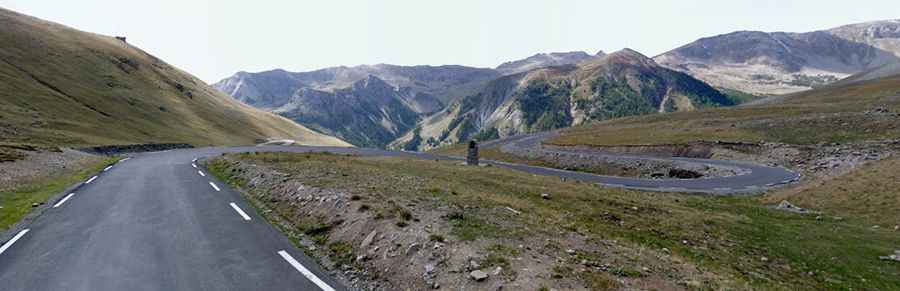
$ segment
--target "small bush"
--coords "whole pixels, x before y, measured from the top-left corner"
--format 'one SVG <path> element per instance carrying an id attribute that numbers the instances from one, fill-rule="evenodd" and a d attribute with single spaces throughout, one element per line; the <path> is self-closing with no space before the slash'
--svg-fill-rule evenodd
<path id="1" fill-rule="evenodd" d="M 445 242 L 445 238 L 443 236 L 436 234 L 432 234 L 428 236 L 430 241 L 439 242 Z"/>

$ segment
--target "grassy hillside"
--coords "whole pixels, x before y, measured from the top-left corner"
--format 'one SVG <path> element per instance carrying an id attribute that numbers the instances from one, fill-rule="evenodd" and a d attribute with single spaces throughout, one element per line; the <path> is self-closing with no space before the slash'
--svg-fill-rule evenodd
<path id="1" fill-rule="evenodd" d="M 289 138 L 312 144 L 345 145 L 342 141 L 309 130 L 283 118 L 251 108 L 227 97 L 196 78 L 116 38 L 84 32 L 0 8 L 0 69 L 0 139 L 7 143 L 74 146 L 161 142 L 185 142 L 197 145 L 214 145 L 251 144 L 256 139 L 271 137 Z"/>
<path id="2" fill-rule="evenodd" d="M 294 154 L 273 153 L 231 155 L 211 161 L 211 171 L 245 192 L 274 221 L 285 221 L 283 230 L 298 240 L 312 240 L 334 260 L 346 260 L 348 265 L 402 290 L 426 289 L 420 275 L 427 258 L 446 249 L 453 252 L 439 265 L 436 280 L 444 288 L 455 290 L 472 286 L 466 273 L 447 270 L 464 270 L 472 257 L 487 271 L 501 266 L 503 272 L 475 285 L 480 290 L 496 289 L 495 285 L 518 286 L 523 290 L 541 290 L 540 286 L 562 290 L 895 290 L 900 282 L 900 264 L 877 259 L 896 250 L 900 237 L 886 226 L 874 230 L 867 220 L 830 211 L 822 215 L 784 212 L 761 205 L 756 197 L 716 197 L 635 191 L 597 186 L 492 167 L 461 167 L 452 162 L 356 157 L 321 154 Z M 426 247 L 417 253 L 397 256 L 373 256 L 361 261 L 352 260 L 369 249 L 357 247 L 371 229 L 392 239 L 375 240 L 372 245 L 387 249 L 398 242 L 437 240 L 445 244 L 442 249 Z M 341 203 L 283 203 L 298 186 L 284 187 L 284 183 L 299 183 L 313 189 L 303 201 L 314 201 L 325 195 Z M 510 247 L 515 251 L 498 251 L 498 246 Z M 896 217 L 896 213 L 885 213 L 884 218 Z M 884 187 L 897 187 L 896 183 L 886 183 Z M 543 199 L 541 193 L 548 193 L 551 199 Z"/>
<path id="3" fill-rule="evenodd" d="M 754 105 L 725 108 L 716 108 L 693 112 L 685 112 L 624 118 L 594 123 L 569 129 L 549 143 L 564 145 L 613 145 L 681 143 L 698 140 L 755 141 L 762 140 L 798 144 L 816 144 L 822 142 L 843 142 L 900 137 L 900 118 L 889 112 L 900 113 L 900 75 L 841 86 L 831 86 L 774 99 Z M 875 111 L 876 107 L 886 109 L 888 113 Z"/>

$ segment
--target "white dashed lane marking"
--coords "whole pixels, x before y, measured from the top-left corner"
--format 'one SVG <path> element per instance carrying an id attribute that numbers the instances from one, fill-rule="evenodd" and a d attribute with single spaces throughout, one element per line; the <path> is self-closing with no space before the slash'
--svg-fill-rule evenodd
<path id="1" fill-rule="evenodd" d="M 237 205 L 233 202 L 229 204 L 244 220 L 249 221 L 252 219 Z"/>
<path id="2" fill-rule="evenodd" d="M 221 191 L 219 187 L 216 186 L 213 182 L 209 182 L 209 185 L 217 191 Z"/>
<path id="3" fill-rule="evenodd" d="M 53 204 L 53 208 L 56 208 L 60 206 L 72 197 L 75 193 L 70 193 L 61 200 L 54 205 Z"/>
<path id="4" fill-rule="evenodd" d="M 324 291 L 334 291 L 334 289 L 315 275 L 301 264 L 289 254 L 283 250 L 277 252 L 283 258 L 297 270 L 308 279 L 315 284 Z"/>
<path id="5" fill-rule="evenodd" d="M 89 179 L 89 180 L 85 182 L 85 184 L 89 184 L 91 183 L 99 177 L 97 176 L 93 176 L 93 177 Z"/>
<path id="6" fill-rule="evenodd" d="M 0 254 L 4 253 L 7 249 L 8 249 L 18 240 L 23 236 L 31 230 L 28 229 L 24 229 L 21 231 L 15 236 L 10 240 L 0 247 Z"/>
<path id="7" fill-rule="evenodd" d="M 198 174 L 201 176 L 205 177 L 206 176 L 202 171 L 198 171 Z"/>
<path id="8" fill-rule="evenodd" d="M 104 168 L 103 172 L 109 171 L 113 166 L 111 165 L 109 166 L 105 168 Z"/>

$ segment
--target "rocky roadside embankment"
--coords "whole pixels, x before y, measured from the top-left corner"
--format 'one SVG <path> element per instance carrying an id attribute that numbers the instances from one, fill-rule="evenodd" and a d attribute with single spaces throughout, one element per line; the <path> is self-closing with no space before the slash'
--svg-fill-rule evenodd
<path id="1" fill-rule="evenodd" d="M 74 172 L 101 161 L 105 158 L 71 149 L 45 148 L 30 147 L 26 149 L 19 148 L 15 149 L 15 154 L 18 158 L 12 161 L 0 162 L 0 192 L 13 191 L 22 187 L 28 186 L 37 181 L 48 178 Z"/>
<path id="2" fill-rule="evenodd" d="M 844 144 L 836 143 L 822 143 L 817 145 L 805 146 L 768 142 L 742 142 L 700 141 L 682 144 L 638 145 L 612 146 L 563 146 L 542 144 L 542 141 L 551 137 L 556 133 L 546 132 L 531 135 L 527 137 L 486 143 L 487 147 L 498 147 L 502 152 L 529 159 L 541 160 L 562 169 L 584 170 L 597 169 L 611 173 L 623 173 L 628 176 L 634 176 L 646 178 L 692 178 L 725 177 L 743 174 L 742 169 L 665 159 L 672 157 L 678 157 L 743 161 L 788 168 L 802 172 L 806 176 L 828 179 L 845 174 L 869 162 L 881 160 L 892 156 L 900 152 L 900 140 L 868 141 Z"/>
<path id="3" fill-rule="evenodd" d="M 131 153 L 151 152 L 158 151 L 163 151 L 176 149 L 193 148 L 193 145 L 182 143 L 162 143 L 156 144 L 153 143 L 149 144 L 114 145 L 91 147 L 79 149 L 79 150 L 87 153 L 103 155 L 117 155 Z"/>
<path id="4" fill-rule="evenodd" d="M 667 289 L 682 289 L 669 281 L 696 282 L 685 278 L 700 278 L 707 275 L 666 254 L 646 249 L 639 252 L 616 241 L 594 240 L 576 231 L 563 229 L 555 225 L 546 225 L 537 229 L 524 220 L 535 220 L 528 213 L 508 207 L 488 207 L 437 200 L 399 195 L 382 196 L 368 191 L 369 186 L 357 180 L 367 178 L 328 171 L 318 172 L 299 164 L 296 171 L 288 171 L 259 162 L 251 162 L 230 156 L 223 156 L 206 163 L 212 172 L 229 176 L 232 185 L 238 187 L 269 221 L 276 225 L 341 281 L 357 290 L 505 290 L 509 288 L 531 290 L 592 290 L 585 282 L 575 277 L 592 275 L 594 284 L 607 284 L 613 286 L 649 284 Z M 344 176 L 357 190 L 347 191 L 310 186 L 305 180 L 325 177 Z M 428 183 L 419 176 L 388 177 L 393 187 L 422 186 Z M 502 229 L 523 232 L 517 235 L 527 237 L 526 242 L 509 240 L 492 234 Z M 477 233 L 460 232 L 456 227 L 477 227 Z M 539 200 L 550 204 L 554 198 L 551 193 Z M 602 257 L 580 250 L 603 250 Z M 616 276 L 635 276 L 640 279 L 620 278 Z M 465 238 L 473 234 L 479 239 Z"/>
<path id="5" fill-rule="evenodd" d="M 545 145 L 542 141 L 553 136 L 556 132 L 546 132 L 512 139 L 508 142 L 501 141 L 485 144 L 489 147 L 499 147 L 500 151 L 520 157 L 533 160 L 539 160 L 561 169 L 592 172 L 603 175 L 626 176 L 657 179 L 664 178 L 687 179 L 724 177 L 746 174 L 745 170 L 733 167 L 667 159 L 671 157 L 710 158 L 710 148 L 686 145 L 630 146 L 609 147 L 569 146 Z"/>

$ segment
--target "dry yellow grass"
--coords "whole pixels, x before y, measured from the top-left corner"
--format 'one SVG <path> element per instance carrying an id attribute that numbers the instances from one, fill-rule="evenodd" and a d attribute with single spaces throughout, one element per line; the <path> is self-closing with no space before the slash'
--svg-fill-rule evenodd
<path id="1" fill-rule="evenodd" d="M 789 189 L 764 196 L 762 201 L 770 203 L 776 203 L 782 200 L 787 200 L 799 206 L 818 211 L 823 211 L 826 215 L 839 216 L 868 224 L 891 228 L 900 224 L 900 190 L 900 159 L 895 158 L 866 165 L 847 174 L 830 180 L 820 181 L 794 189 Z"/>
<path id="2" fill-rule="evenodd" d="M 196 145 L 222 145 L 251 144 L 257 139 L 270 137 L 296 139 L 310 144 L 347 145 L 340 140 L 314 132 L 281 117 L 254 109 L 220 93 L 200 80 L 158 59 L 135 47 L 111 37 L 84 32 L 0 8 L 0 76 L 0 136 L 5 142 L 50 145 L 83 146 L 88 145 L 161 142 L 184 142 Z"/>

